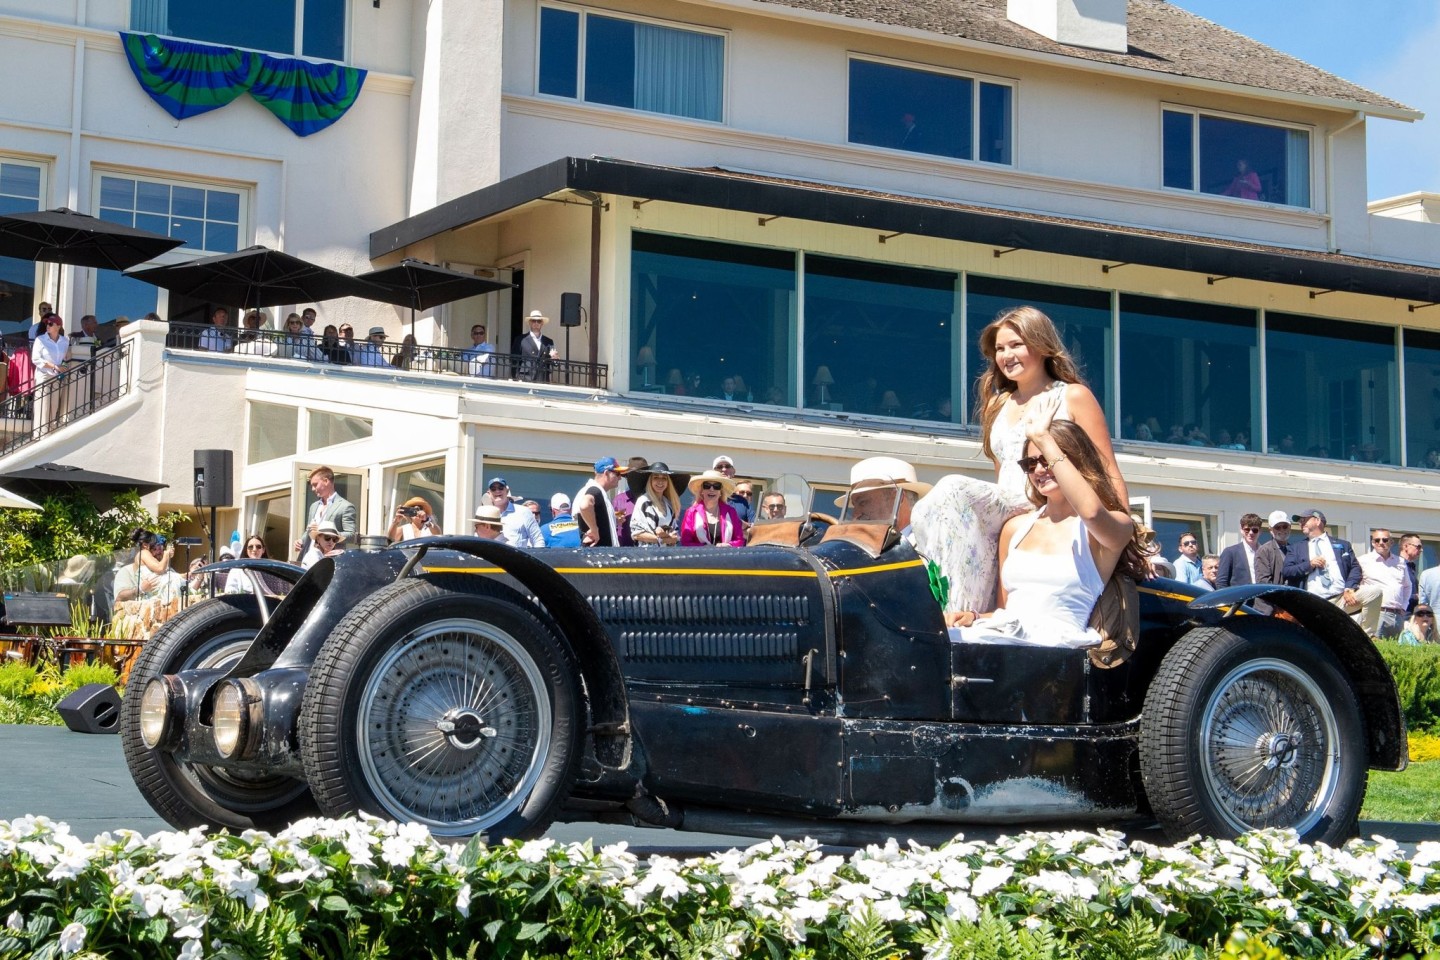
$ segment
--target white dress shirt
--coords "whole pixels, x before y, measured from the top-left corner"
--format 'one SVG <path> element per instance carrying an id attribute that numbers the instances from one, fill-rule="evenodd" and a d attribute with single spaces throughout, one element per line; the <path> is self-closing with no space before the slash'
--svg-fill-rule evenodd
<path id="1" fill-rule="evenodd" d="M 1358 557 L 1363 576 L 1362 584 L 1374 583 L 1380 586 L 1382 593 L 1382 607 L 1391 610 L 1404 610 L 1408 604 L 1411 590 L 1407 568 L 1403 560 L 1393 553 L 1388 557 L 1383 558 L 1374 550 Z"/>

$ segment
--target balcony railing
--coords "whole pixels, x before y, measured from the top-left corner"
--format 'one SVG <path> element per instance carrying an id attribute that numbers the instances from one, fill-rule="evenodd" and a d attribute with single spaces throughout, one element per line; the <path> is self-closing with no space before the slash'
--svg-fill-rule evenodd
<path id="1" fill-rule="evenodd" d="M 0 458 L 27 444 L 40 439 L 113 403 L 128 392 L 130 383 L 131 347 L 127 340 L 116 346 L 100 348 L 87 343 L 72 344 L 72 358 L 83 352 L 90 355 L 73 360 L 62 374 L 42 382 L 33 381 L 5 397 L 0 404 Z"/>
<path id="2" fill-rule="evenodd" d="M 608 365 L 577 361 L 529 358 L 507 352 L 480 353 L 467 349 L 419 345 L 412 342 L 361 339 L 327 341 L 323 337 L 269 330 L 249 330 L 200 324 L 171 323 L 166 342 L 169 348 L 281 359 L 313 365 L 339 366 L 450 375 L 479 379 L 501 380 L 608 389 Z"/>

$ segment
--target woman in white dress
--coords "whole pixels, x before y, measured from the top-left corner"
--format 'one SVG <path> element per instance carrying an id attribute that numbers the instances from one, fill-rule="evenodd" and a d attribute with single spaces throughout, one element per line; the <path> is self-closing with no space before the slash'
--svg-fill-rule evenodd
<path id="1" fill-rule="evenodd" d="M 1030 644 L 1057 647 L 1086 647 L 1100 643 L 1100 636 L 1086 625 L 1093 608 L 1111 575 L 1117 571 L 1139 579 L 1146 576 L 1147 565 L 1135 525 L 1108 474 L 1106 460 L 1081 427 L 1069 420 L 1052 420 L 1053 409 L 1029 412 L 1019 423 L 1027 442 L 1015 467 L 1028 477 L 1029 499 L 1038 508 L 1007 520 L 999 538 L 1000 578 L 997 609 L 986 611 L 963 610 L 945 614 L 953 638 L 964 642 Z"/>
<path id="2" fill-rule="evenodd" d="M 1105 469 L 1122 503 L 1128 503 L 1128 493 L 1114 456 L 1105 416 L 1093 393 L 1087 388 L 1050 318 L 1033 306 L 1018 306 L 999 315 L 981 334 L 981 350 L 991 363 L 977 383 L 975 419 L 980 422 L 984 452 L 996 467 L 995 484 L 964 475 L 945 476 L 916 506 L 912 515 L 914 547 L 933 565 L 932 581 L 940 585 L 938 598 L 947 612 L 993 609 L 998 569 L 998 543 L 1001 526 L 1011 517 L 1027 509 L 1026 479 L 1017 465 L 1027 439 L 1019 422 L 1030 411 L 1075 422 L 1084 430 L 1106 465 Z"/>

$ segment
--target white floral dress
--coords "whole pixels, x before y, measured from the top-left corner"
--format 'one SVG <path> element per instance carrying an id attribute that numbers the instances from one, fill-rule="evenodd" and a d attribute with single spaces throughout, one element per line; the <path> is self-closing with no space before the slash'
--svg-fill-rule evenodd
<path id="1" fill-rule="evenodd" d="M 997 418 L 990 431 L 990 447 L 1001 464 L 995 484 L 969 475 L 946 475 L 915 505 L 912 515 L 912 541 L 917 552 L 929 562 L 932 586 L 946 612 L 995 610 L 998 575 L 998 540 L 1002 526 L 1011 517 L 1033 508 L 1027 497 L 1027 478 L 1018 464 L 1027 440 L 1019 418 L 1007 425 Z M 1046 389 L 1061 391 L 1054 419 L 1070 419 L 1064 396 L 1065 382 L 1056 382 Z"/>

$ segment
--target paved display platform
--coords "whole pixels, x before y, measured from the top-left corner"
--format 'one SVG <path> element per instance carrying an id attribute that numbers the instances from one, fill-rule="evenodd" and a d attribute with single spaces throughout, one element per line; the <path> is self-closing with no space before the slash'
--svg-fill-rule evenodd
<path id="1" fill-rule="evenodd" d="M 119 736 L 78 734 L 64 727 L 0 725 L 0 819 L 11 820 L 26 814 L 44 815 L 69 824 L 74 835 L 87 840 L 104 831 L 127 828 L 147 834 L 172 828 L 147 805 L 127 772 Z M 663 852 L 682 856 L 751 845 L 755 838 L 728 835 L 584 823 L 554 825 L 547 835 L 565 843 L 589 838 L 599 845 L 625 840 L 639 852 Z M 1410 844 L 1424 840 L 1440 840 L 1440 824 L 1361 821 L 1361 836 L 1382 835 Z M 999 831 L 960 828 L 956 829 L 974 835 Z"/>

